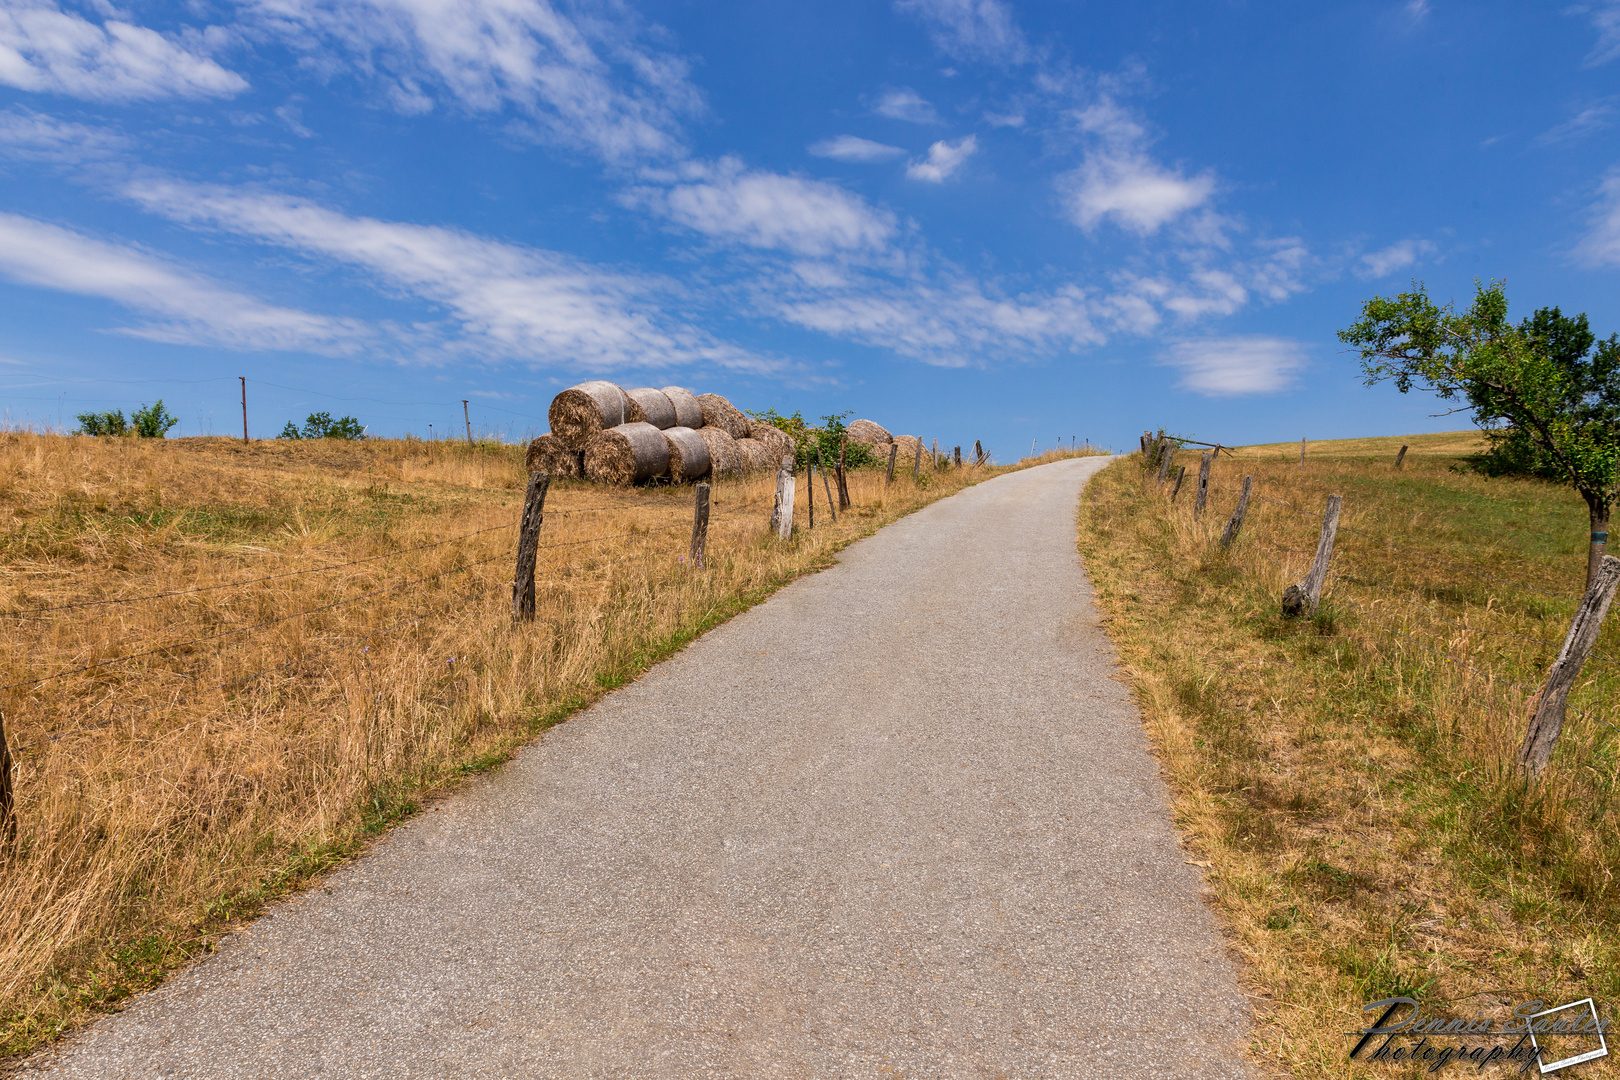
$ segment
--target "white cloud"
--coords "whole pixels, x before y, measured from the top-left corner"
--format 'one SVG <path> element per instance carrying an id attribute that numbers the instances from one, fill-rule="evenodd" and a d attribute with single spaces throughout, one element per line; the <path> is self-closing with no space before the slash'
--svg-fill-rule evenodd
<path id="1" fill-rule="evenodd" d="M 0 273 L 20 283 L 105 299 L 165 321 L 125 332 L 150 339 L 187 344 L 208 344 L 248 350 L 269 349 L 306 350 L 324 353 L 352 353 L 370 334 L 362 324 L 270 305 L 219 285 L 136 248 L 114 244 L 21 216 L 0 212 Z"/>
<path id="2" fill-rule="evenodd" d="M 80 163 L 108 156 L 129 149 L 131 142 L 126 138 L 107 130 L 63 121 L 25 109 L 0 112 L 0 144 L 7 159 L 69 163 Z"/>
<path id="3" fill-rule="evenodd" d="M 709 237 L 759 248 L 784 250 L 798 255 L 823 256 L 838 252 L 875 252 L 886 247 L 898 228 L 893 214 L 869 206 L 864 200 L 832 184 L 769 172 L 746 170 L 737 159 L 727 158 L 713 164 L 690 162 L 671 175 L 667 186 L 640 186 L 624 196 L 631 205 L 638 205 Z"/>
<path id="4" fill-rule="evenodd" d="M 1141 235 L 1153 234 L 1166 224 L 1209 202 L 1216 185 L 1209 173 L 1191 177 L 1157 163 L 1146 153 L 1147 135 L 1140 121 L 1106 97 L 1074 116 L 1080 129 L 1092 137 L 1093 144 L 1079 168 L 1058 177 L 1057 184 L 1071 220 L 1089 231 L 1106 218 Z M 1219 243 L 1215 236 L 1205 236 L 1203 241 Z M 1218 221 L 1208 223 L 1218 232 Z"/>
<path id="5" fill-rule="evenodd" d="M 998 0 L 897 0 L 897 9 L 919 15 L 930 27 L 935 44 L 948 55 L 965 60 L 985 60 L 1004 63 L 1016 63 L 1028 58 L 1029 47 L 1022 33 L 1014 22 L 1009 7 Z"/>
<path id="6" fill-rule="evenodd" d="M 994 127 L 1023 128 L 1028 120 L 1023 112 L 1001 113 L 987 111 L 983 115 L 984 121 Z"/>
<path id="7" fill-rule="evenodd" d="M 453 229 L 347 216 L 306 201 L 273 195 L 247 194 L 224 188 L 146 181 L 131 185 L 126 192 L 142 206 L 182 223 L 211 226 L 362 269 L 383 292 L 400 292 L 448 308 L 458 325 L 461 341 L 448 344 L 448 352 L 588 369 L 634 366 L 646 368 L 706 362 L 757 371 L 768 367 L 759 358 L 717 342 L 704 333 L 664 314 L 657 295 L 674 287 L 651 278 L 607 272 L 556 253 L 504 243 Z"/>
<path id="8" fill-rule="evenodd" d="M 869 163 L 885 161 L 902 155 L 906 152 L 901 148 L 850 135 L 842 135 L 813 144 L 807 148 L 812 155 L 848 162 Z"/>
<path id="9" fill-rule="evenodd" d="M 207 47 L 218 42 L 223 32 L 192 33 L 177 40 L 115 18 L 98 25 L 41 0 L 11 0 L 0 8 L 0 82 L 26 91 L 57 93 L 92 101 L 118 103 L 177 97 L 197 98 L 234 96 L 247 88 L 247 81 L 206 56 Z"/>
<path id="10" fill-rule="evenodd" d="M 1171 345 L 1161 360 L 1164 365 L 1179 369 L 1182 374 L 1177 386 L 1206 396 L 1219 397 L 1277 393 L 1294 386 L 1298 372 L 1305 364 L 1307 347 L 1299 342 L 1277 337 L 1254 335 L 1180 341 Z"/>
<path id="11" fill-rule="evenodd" d="M 1577 140 L 1609 126 L 1608 117 L 1614 112 L 1609 102 L 1600 102 L 1583 109 L 1571 118 L 1545 132 L 1535 140 L 1535 144 L 1544 146 Z"/>
<path id="12" fill-rule="evenodd" d="M 1381 278 L 1414 265 L 1422 257 L 1432 253 L 1437 249 L 1431 241 L 1409 238 L 1377 251 L 1363 254 L 1355 271 L 1358 277 L 1368 280 Z"/>
<path id="13" fill-rule="evenodd" d="M 1620 266 L 1620 171 L 1614 171 L 1599 185 L 1599 197 L 1591 211 L 1591 229 L 1575 250 L 1574 254 L 1579 261 L 1589 266 Z"/>
<path id="14" fill-rule="evenodd" d="M 954 142 L 938 141 L 932 144 L 925 159 L 912 161 L 907 165 L 906 175 L 911 179 L 940 183 L 956 172 L 977 150 L 976 136 L 968 135 Z"/>
<path id="15" fill-rule="evenodd" d="M 922 124 L 934 124 L 939 122 L 939 117 L 933 106 L 914 91 L 908 88 L 888 89 L 881 94 L 873 108 L 875 114 L 892 119 Z"/>
<path id="16" fill-rule="evenodd" d="M 1596 3 L 1570 8 L 1570 12 L 1588 14 L 1597 33 L 1597 40 L 1585 61 L 1586 66 L 1598 66 L 1620 56 L 1620 3 L 1615 0 L 1600 0 Z"/>
<path id="17" fill-rule="evenodd" d="M 546 139 L 587 149 L 611 163 L 681 154 L 680 119 L 701 110 L 701 97 L 689 81 L 685 60 L 638 44 L 628 18 L 569 17 L 547 0 L 460 0 L 451 4 L 424 0 L 257 0 L 253 8 L 260 33 L 283 39 L 317 58 L 330 49 L 349 54 L 357 71 L 378 78 L 395 107 L 409 114 L 428 111 L 442 93 L 473 113 L 495 113 L 511 104 L 526 114 Z"/>

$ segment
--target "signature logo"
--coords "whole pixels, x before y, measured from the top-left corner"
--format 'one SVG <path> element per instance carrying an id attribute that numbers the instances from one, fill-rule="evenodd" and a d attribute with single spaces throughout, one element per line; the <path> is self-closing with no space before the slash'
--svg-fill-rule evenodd
<path id="1" fill-rule="evenodd" d="M 1435 1074 L 1448 1065 L 1471 1066 L 1482 1072 L 1487 1065 L 1513 1068 L 1525 1075 L 1534 1065 L 1542 1076 L 1609 1055 L 1605 1037 L 1613 1021 L 1601 1018 L 1591 997 L 1548 1009 L 1541 1000 L 1526 1002 L 1514 1008 L 1510 1019 L 1501 1022 L 1481 1014 L 1473 1018 L 1424 1014 L 1417 999 L 1395 996 L 1366 1004 L 1362 1012 L 1379 1014 L 1375 1023 L 1351 1034 L 1359 1037 L 1348 1056 L 1355 1060 L 1416 1064 Z"/>

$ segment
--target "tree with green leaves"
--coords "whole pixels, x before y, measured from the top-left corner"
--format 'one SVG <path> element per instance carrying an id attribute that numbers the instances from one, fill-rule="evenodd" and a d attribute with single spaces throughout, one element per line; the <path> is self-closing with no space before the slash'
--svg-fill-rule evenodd
<path id="1" fill-rule="evenodd" d="M 1608 523 L 1620 480 L 1620 334 L 1598 342 L 1584 315 L 1565 317 L 1558 308 L 1542 308 L 1516 325 L 1509 320 L 1504 282 L 1478 283 L 1473 305 L 1459 313 L 1453 304 L 1434 305 L 1421 283 L 1414 282 L 1414 290 L 1392 298 L 1375 297 L 1365 303 L 1360 320 L 1338 334 L 1341 341 L 1359 350 L 1367 385 L 1391 380 L 1403 394 L 1418 386 L 1446 400 L 1463 400 L 1490 443 L 1480 463 L 1486 471 L 1530 473 L 1569 484 L 1585 499 L 1590 513 L 1587 585 L 1595 578 L 1606 550 Z"/>
<path id="2" fill-rule="evenodd" d="M 131 426 L 137 436 L 144 438 L 166 438 L 166 433 L 181 421 L 167 411 L 161 398 L 153 404 L 133 411 L 131 417 Z"/>
<path id="3" fill-rule="evenodd" d="M 86 413 L 76 415 L 80 425 L 78 433 L 91 436 L 122 436 L 128 433 L 129 427 L 128 421 L 120 409 L 98 413 Z"/>
<path id="4" fill-rule="evenodd" d="M 355 417 L 345 415 L 335 421 L 327 411 L 309 414 L 301 432 L 293 421 L 288 421 L 278 439 L 325 439 L 360 440 L 365 439 L 365 429 Z"/>

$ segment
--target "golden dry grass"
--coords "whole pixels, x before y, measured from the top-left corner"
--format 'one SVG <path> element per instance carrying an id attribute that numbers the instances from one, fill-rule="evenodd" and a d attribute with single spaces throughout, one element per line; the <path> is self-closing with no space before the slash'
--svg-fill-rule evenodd
<path id="1" fill-rule="evenodd" d="M 1454 470 L 1473 438 L 1423 436 L 1309 445 L 1306 468 L 1298 467 L 1298 444 L 1243 449 L 1214 468 L 1209 513 L 1194 522 L 1188 486 L 1174 505 L 1128 458 L 1098 476 L 1081 507 L 1080 544 L 1107 623 L 1175 793 L 1177 818 L 1206 872 L 1235 947 L 1246 959 L 1260 1025 L 1252 1046 L 1264 1067 L 1298 1077 L 1418 1077 L 1421 1066 L 1350 1062 L 1347 1032 L 1363 1026 L 1362 1004 L 1400 992 L 1421 998 L 1432 1013 L 1505 1019 L 1511 1007 L 1539 997 L 1550 1006 L 1594 995 L 1611 1019 L 1620 1003 L 1620 750 L 1611 703 L 1620 687 L 1620 629 L 1612 619 L 1572 698 L 1574 711 L 1544 782 L 1529 788 L 1510 765 L 1524 731 L 1529 703 L 1562 639 L 1584 583 L 1586 511 L 1573 492 L 1535 481 L 1493 480 Z M 1286 620 L 1279 613 L 1282 589 L 1301 579 L 1312 557 L 1327 493 L 1344 495 L 1344 517 L 1324 603 L 1314 620 Z M 1238 545 L 1228 557 L 1215 545 L 1245 473 L 1255 474 L 1257 495 Z M 1615 1075 L 1612 1061 L 1581 1065 L 1582 1076 Z M 1412 445 L 1400 474 L 1390 467 L 1402 441 Z"/>
<path id="2" fill-rule="evenodd" d="M 226 439 L 110 440 L 13 433 L 0 438 L 0 601 L 9 629 L 0 648 L 0 705 L 16 760 L 18 840 L 0 853 L 0 1004 L 5 1052 L 19 1053 L 158 979 L 277 893 L 299 886 L 454 779 L 501 761 L 515 746 L 730 616 L 884 523 L 1000 470 L 951 470 L 885 487 L 880 471 L 852 473 L 853 509 L 832 526 L 818 479 L 816 529 L 807 526 L 802 477 L 795 540 L 783 545 L 766 538 L 774 478 L 717 482 L 705 569 L 685 563 L 693 510 L 691 488 L 604 489 L 573 479 L 552 484 L 541 540 L 535 623 L 514 627 L 509 614 L 513 548 L 525 481 L 521 448 L 389 441 L 240 444 Z"/>

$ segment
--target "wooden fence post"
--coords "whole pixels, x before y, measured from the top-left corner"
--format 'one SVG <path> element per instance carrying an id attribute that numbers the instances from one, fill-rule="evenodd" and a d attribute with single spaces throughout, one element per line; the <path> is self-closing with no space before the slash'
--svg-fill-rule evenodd
<path id="1" fill-rule="evenodd" d="M 776 498 L 770 522 L 770 529 L 777 534 L 778 540 L 787 540 L 791 537 L 796 485 L 793 469 L 795 459 L 790 455 L 783 455 L 777 476 Z"/>
<path id="2" fill-rule="evenodd" d="M 836 501 L 833 497 L 826 468 L 818 445 L 817 452 L 817 462 L 823 482 L 823 486 L 832 520 L 832 524 L 837 525 L 837 510 Z"/>
<path id="3" fill-rule="evenodd" d="M 1299 464 L 1302 469 L 1305 465 L 1306 449 L 1306 439 L 1302 436 L 1300 447 L 1300 455 Z"/>
<path id="4" fill-rule="evenodd" d="M 1596 641 L 1620 580 L 1620 558 L 1606 555 L 1573 620 L 1561 650 L 1550 670 L 1545 684 L 1535 703 L 1526 735 L 1518 756 L 1518 764 L 1534 777 L 1541 773 L 1555 748 L 1564 722 L 1569 692 Z"/>
<path id="5" fill-rule="evenodd" d="M 710 483 L 700 482 L 695 486 L 694 519 L 689 558 L 689 562 L 693 567 L 702 568 L 705 563 L 706 535 L 710 513 Z"/>
<path id="6" fill-rule="evenodd" d="M 961 450 L 961 446 L 957 445 L 954 449 L 954 466 L 958 469 L 962 468 L 963 462 Z"/>
<path id="7" fill-rule="evenodd" d="M 848 491 L 847 477 L 845 461 L 847 446 L 847 438 L 841 442 L 839 457 L 836 466 L 836 479 L 839 496 L 839 509 L 847 511 L 852 504 Z"/>
<path id="8" fill-rule="evenodd" d="M 893 480 L 898 450 L 898 443 L 891 443 L 886 475 L 885 486 L 891 484 Z"/>
<path id="9" fill-rule="evenodd" d="M 1295 617 L 1314 612 L 1319 603 L 1332 555 L 1342 504 L 1342 496 L 1330 493 L 1327 501 L 1322 528 L 1313 564 L 1304 581 L 1287 589 L 1281 603 L 1286 616 Z"/>
<path id="10" fill-rule="evenodd" d="M 532 621 L 535 613 L 535 578 L 538 542 L 543 516 L 543 507 L 550 480 L 549 472 L 537 472 L 530 475 L 520 527 L 513 591 L 513 614 L 516 621 Z"/>
<path id="11" fill-rule="evenodd" d="M 980 466 L 984 463 L 986 456 L 982 448 L 980 441 L 976 439 L 974 445 L 974 463 L 975 467 Z"/>
<path id="12" fill-rule="evenodd" d="M 0 712 L 0 843 L 9 844 L 15 841 L 17 833 L 17 826 L 14 808 L 13 775 L 13 764 L 4 728 L 4 715 Z"/>
<path id="13" fill-rule="evenodd" d="M 938 472 L 940 467 L 938 445 L 938 440 L 936 438 L 932 440 L 931 459 L 931 464 L 933 471 Z"/>
<path id="14" fill-rule="evenodd" d="M 1174 453 L 1174 448 L 1167 442 L 1161 453 L 1157 479 L 1157 483 L 1162 487 L 1167 478 L 1168 472 Z"/>
<path id="15" fill-rule="evenodd" d="M 916 480 L 920 475 L 920 463 L 923 446 L 921 437 L 917 437 L 916 453 L 914 458 L 913 479 Z"/>
<path id="16" fill-rule="evenodd" d="M 1170 499 L 1173 504 L 1183 483 L 1186 473 L 1186 466 L 1178 466 L 1178 470 Z"/>
<path id="17" fill-rule="evenodd" d="M 815 465 L 809 462 L 807 453 L 807 508 L 808 528 L 814 529 L 814 481 L 816 472 Z"/>
<path id="18" fill-rule="evenodd" d="M 1398 471 L 1402 469 L 1404 458 L 1408 450 L 1408 446 L 1403 444 L 1400 448 L 1394 463 L 1394 469 Z"/>
<path id="19" fill-rule="evenodd" d="M 1253 475 L 1247 475 L 1244 479 L 1239 501 L 1223 533 L 1220 544 L 1223 549 L 1228 549 L 1235 540 L 1243 524 L 1253 485 Z"/>
<path id="20" fill-rule="evenodd" d="M 1206 505 L 1207 497 L 1209 476 L 1212 460 L 1212 455 L 1206 451 L 1201 454 L 1200 469 L 1194 511 L 1195 520 L 1200 517 Z"/>

